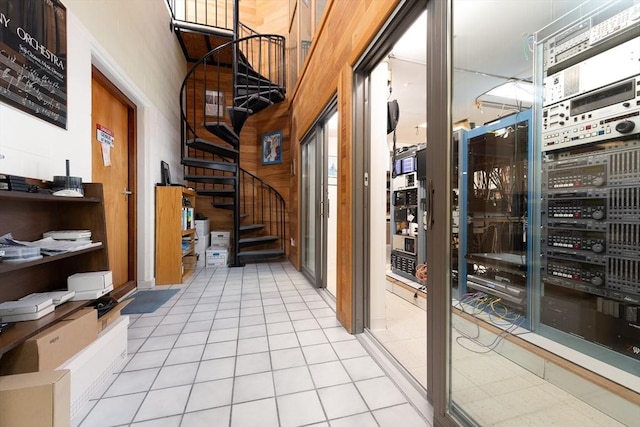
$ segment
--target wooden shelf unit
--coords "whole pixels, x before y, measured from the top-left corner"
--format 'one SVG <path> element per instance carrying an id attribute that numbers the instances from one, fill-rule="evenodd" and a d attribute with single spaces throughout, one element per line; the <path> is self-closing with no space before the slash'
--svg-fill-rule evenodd
<path id="1" fill-rule="evenodd" d="M 102 242 L 101 246 L 53 256 L 44 256 L 40 259 L 21 263 L 0 263 L 0 302 L 16 300 L 31 293 L 66 289 L 68 276 L 80 272 L 109 270 L 106 228 L 102 184 L 97 184 L 83 183 L 85 197 L 79 198 L 54 196 L 47 194 L 0 191 L 0 235 L 11 233 L 16 240 L 33 241 L 41 239 L 44 232 L 56 230 L 65 230 L 86 229 L 92 232 L 91 240 Z M 0 356 L 46 328 L 90 303 L 90 301 L 66 302 L 58 307 L 54 312 L 34 321 L 18 322 L 12 327 L 0 334 Z"/>
<path id="2" fill-rule="evenodd" d="M 183 200 L 188 200 L 189 206 L 195 208 L 196 200 L 196 191 L 177 186 L 157 186 L 156 191 L 156 255 L 155 259 L 156 269 L 156 284 L 162 285 L 183 283 L 193 272 L 195 267 L 185 268 L 183 260 L 185 256 L 194 254 L 195 240 L 195 219 L 192 217 L 191 228 L 183 229 L 182 212 L 184 205 Z M 183 249 L 183 241 L 188 243 L 189 249 Z"/>

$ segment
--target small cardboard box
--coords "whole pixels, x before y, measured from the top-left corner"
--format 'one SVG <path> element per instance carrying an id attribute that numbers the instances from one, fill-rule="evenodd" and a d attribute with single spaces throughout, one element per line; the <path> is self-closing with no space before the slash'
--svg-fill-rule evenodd
<path id="1" fill-rule="evenodd" d="M 104 330 L 116 320 L 120 317 L 121 311 L 129 304 L 134 300 L 132 299 L 127 299 L 119 303 L 108 312 L 101 316 L 97 321 L 98 329 L 98 334 Z"/>
<path id="2" fill-rule="evenodd" d="M 198 256 L 196 255 L 188 255 L 183 257 L 183 263 L 186 269 L 187 268 L 194 268 L 197 263 Z"/>
<path id="3" fill-rule="evenodd" d="M 0 427 L 66 427 L 70 425 L 70 374 L 68 370 L 59 370 L 4 376 L 0 378 Z"/>
<path id="4" fill-rule="evenodd" d="M 228 251 L 225 247 L 221 247 L 211 246 L 205 252 L 206 257 L 205 260 L 205 267 L 216 266 L 226 266 L 228 257 Z"/>
<path id="5" fill-rule="evenodd" d="M 97 338 L 97 311 L 92 308 L 85 308 L 66 317 L 40 333 L 29 339 L 16 348 L 4 354 L 0 360 L 0 375 L 3 375 L 53 370 Z"/>
<path id="6" fill-rule="evenodd" d="M 230 231 L 210 231 L 210 246 L 218 246 L 228 248 L 230 244 Z"/>

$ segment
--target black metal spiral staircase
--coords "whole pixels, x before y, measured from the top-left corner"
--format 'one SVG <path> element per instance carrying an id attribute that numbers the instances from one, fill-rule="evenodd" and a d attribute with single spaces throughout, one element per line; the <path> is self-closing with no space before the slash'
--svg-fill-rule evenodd
<path id="1" fill-rule="evenodd" d="M 229 266 L 243 266 L 245 262 L 277 258 L 285 255 L 285 202 L 281 195 L 263 180 L 240 167 L 240 133 L 247 119 L 268 107 L 285 99 L 285 41 L 283 36 L 259 34 L 239 23 L 235 12 L 232 33 L 219 28 L 191 24 L 174 18 L 173 27 L 189 61 L 195 51 L 206 49 L 206 53 L 193 64 L 183 82 L 180 93 L 181 111 L 181 155 L 185 180 L 196 189 L 198 195 L 210 197 L 214 208 L 232 210 L 233 232 Z M 232 94 L 232 105 L 218 108 L 207 102 L 205 93 L 222 94 L 225 98 Z M 234 4 L 237 11 L 238 0 Z"/>

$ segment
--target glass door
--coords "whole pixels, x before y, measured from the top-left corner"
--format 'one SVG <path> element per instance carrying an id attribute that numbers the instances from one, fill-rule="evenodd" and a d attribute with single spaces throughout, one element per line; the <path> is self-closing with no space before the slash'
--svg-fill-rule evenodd
<path id="1" fill-rule="evenodd" d="M 338 172 L 337 143 L 337 126 L 338 116 L 335 106 L 328 108 L 304 139 L 301 149 L 301 166 L 302 177 L 301 181 L 302 219 L 301 229 L 302 233 L 302 270 L 317 287 L 326 288 L 335 298 L 336 294 L 336 246 L 337 214 L 337 176 Z"/>
<path id="2" fill-rule="evenodd" d="M 323 182 L 326 183 L 323 187 L 323 197 L 321 213 L 323 216 L 323 228 L 325 231 L 323 234 L 323 264 L 324 276 L 322 287 L 326 287 L 327 291 L 336 298 L 337 283 L 336 276 L 336 266 L 337 216 L 337 205 L 338 147 L 338 139 L 337 135 L 338 123 L 338 116 L 337 111 L 334 111 L 323 126 L 324 130 L 323 158 L 325 167 L 323 169 Z"/>
<path id="3" fill-rule="evenodd" d="M 451 23 L 451 33 L 440 33 L 451 46 L 451 64 L 443 60 L 448 76 L 431 75 L 451 84 L 446 100 L 446 128 L 436 121 L 438 109 L 429 107 L 429 131 L 450 143 L 447 148 L 431 146 L 434 164 L 448 165 L 432 176 L 434 197 L 449 195 L 446 215 L 436 202 L 429 225 L 431 234 L 446 228 L 447 262 L 431 262 L 429 272 L 446 282 L 447 312 L 436 315 L 447 321 L 448 329 L 435 337 L 446 349 L 446 374 L 438 377 L 438 394 L 444 389 L 446 406 L 435 406 L 437 417 L 472 425 L 571 425 L 610 426 L 637 425 L 639 381 L 638 360 L 639 298 L 638 281 L 637 207 L 640 133 L 633 122 L 639 113 L 637 86 L 640 82 L 637 47 L 640 41 L 640 24 L 625 17 L 640 13 L 638 1 L 584 2 L 580 0 L 557 2 L 535 2 L 515 0 L 449 0 L 450 13 L 433 14 Z M 457 254 L 457 265 L 449 263 Z"/>
<path id="4" fill-rule="evenodd" d="M 319 283 L 318 276 L 318 265 L 317 254 L 319 253 L 318 248 L 320 240 L 317 238 L 318 230 L 319 216 L 317 195 L 318 185 L 317 144 L 317 133 L 313 132 L 304 139 L 301 148 L 301 252 L 301 265 L 303 273 L 316 285 Z"/>

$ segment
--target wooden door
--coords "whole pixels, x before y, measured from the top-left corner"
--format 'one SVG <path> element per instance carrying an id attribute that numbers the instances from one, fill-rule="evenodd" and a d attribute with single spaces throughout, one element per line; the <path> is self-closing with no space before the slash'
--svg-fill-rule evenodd
<path id="1" fill-rule="evenodd" d="M 136 251 L 135 246 L 135 147 L 135 105 L 98 71 L 94 68 L 92 75 L 92 180 L 103 184 L 109 261 L 117 296 L 125 294 L 135 286 Z"/>

